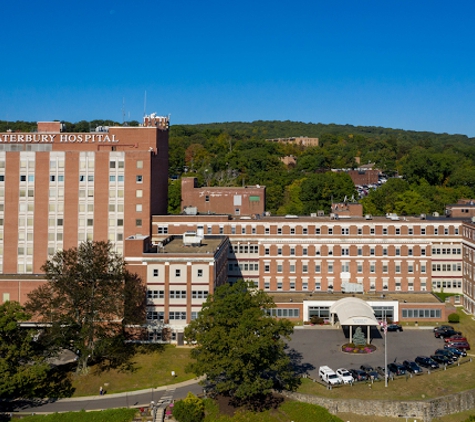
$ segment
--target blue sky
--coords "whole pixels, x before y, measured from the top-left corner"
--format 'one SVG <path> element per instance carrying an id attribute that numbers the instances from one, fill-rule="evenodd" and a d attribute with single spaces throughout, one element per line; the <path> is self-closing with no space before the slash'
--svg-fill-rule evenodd
<path id="1" fill-rule="evenodd" d="M 475 135 L 475 4 L 473 0 L 448 1 L 430 0 L 301 0 L 288 1 L 164 0 L 96 1 L 16 0 L 2 3 L 0 86 L 0 120 L 64 120 L 72 122 L 104 118 L 122 121 L 124 108 L 126 120 L 142 120 L 146 95 L 146 111 L 171 116 L 171 124 L 235 121 L 282 120 L 376 126 Z"/>

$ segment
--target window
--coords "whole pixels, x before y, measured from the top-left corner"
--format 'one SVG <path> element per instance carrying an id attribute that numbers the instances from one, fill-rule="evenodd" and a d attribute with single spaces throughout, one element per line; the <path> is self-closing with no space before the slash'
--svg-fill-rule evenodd
<path id="1" fill-rule="evenodd" d="M 203 269 L 198 269 L 197 272 L 197 277 L 202 277 L 203 275 Z"/>
<path id="2" fill-rule="evenodd" d="M 160 234 L 168 234 L 168 227 L 166 226 L 158 226 L 158 228 L 157 233 Z"/>
<path id="3" fill-rule="evenodd" d="M 142 169 L 143 167 L 143 160 L 137 160 L 136 164 L 136 168 L 138 169 Z"/>
<path id="4" fill-rule="evenodd" d="M 341 255 L 344 256 L 349 256 L 349 248 L 342 248 L 341 251 Z"/>
<path id="5" fill-rule="evenodd" d="M 408 233 L 409 235 L 413 235 L 413 228 L 411 227 L 412 228 L 408 228 Z"/>
<path id="6" fill-rule="evenodd" d="M 270 234 L 270 228 L 266 227 L 265 230 L 265 234 L 268 235 Z"/>
<path id="7" fill-rule="evenodd" d="M 388 255 L 388 251 L 387 248 L 383 248 L 383 255 L 386 256 Z"/>
<path id="8" fill-rule="evenodd" d="M 186 320 L 186 312 L 170 311 L 169 314 L 169 319 L 172 320 Z"/>
<path id="9" fill-rule="evenodd" d="M 383 228 L 383 235 L 387 235 L 388 233 L 388 229 L 387 228 Z"/>
<path id="10" fill-rule="evenodd" d="M 114 161 L 110 161 L 110 167 L 111 169 L 115 169 L 116 167 L 116 162 Z"/>
<path id="11" fill-rule="evenodd" d="M 307 264 L 303 264 L 302 267 L 302 273 L 308 273 L 308 266 Z"/>
<path id="12" fill-rule="evenodd" d="M 141 175 L 136 175 L 136 183 L 142 183 L 143 181 L 143 176 Z"/>
<path id="13" fill-rule="evenodd" d="M 242 227 L 241 230 L 241 234 L 246 234 L 246 227 Z"/>
<path id="14" fill-rule="evenodd" d="M 333 273 L 333 263 L 329 263 L 328 266 L 328 273 Z"/>
<path id="15" fill-rule="evenodd" d="M 333 228 L 328 228 L 328 234 L 331 235 L 333 234 Z"/>
<path id="16" fill-rule="evenodd" d="M 360 235 L 362 235 L 362 228 L 358 228 L 357 230 L 357 234 Z"/>
<path id="17" fill-rule="evenodd" d="M 195 299 L 206 299 L 208 296 L 208 291 L 203 291 L 200 290 L 196 291 L 192 291 L 192 298 Z"/>
<path id="18" fill-rule="evenodd" d="M 26 182 L 26 175 L 20 175 L 20 182 Z"/>
<path id="19" fill-rule="evenodd" d="M 291 227 L 293 228 L 290 228 L 290 233 L 291 235 L 295 235 L 295 228 Z"/>
<path id="20" fill-rule="evenodd" d="M 180 269 L 176 269 L 175 272 L 175 277 L 180 277 L 181 275 L 181 271 Z"/>
<path id="21" fill-rule="evenodd" d="M 363 265 L 362 263 L 358 263 L 357 266 L 357 271 L 358 273 L 362 273 L 363 271 Z"/>
<path id="22" fill-rule="evenodd" d="M 307 235 L 308 234 L 308 230 L 306 227 L 302 229 L 302 233 L 303 235 Z"/>
<path id="23" fill-rule="evenodd" d="M 142 204 L 136 204 L 136 212 L 142 212 Z"/>
<path id="24" fill-rule="evenodd" d="M 413 250 L 414 249 L 410 248 L 408 250 L 408 256 L 413 256 Z"/>
<path id="25" fill-rule="evenodd" d="M 295 264 L 290 264 L 289 268 L 289 272 L 291 273 L 295 273 Z"/>
<path id="26" fill-rule="evenodd" d="M 291 256 L 295 255 L 295 248 L 290 248 L 290 254 Z"/>
<path id="27" fill-rule="evenodd" d="M 270 271 L 270 264 L 266 263 L 264 266 L 264 271 L 265 273 L 269 273 Z"/>
<path id="28" fill-rule="evenodd" d="M 408 273 L 413 273 L 414 271 L 414 269 L 413 264 L 408 264 Z"/>
<path id="29" fill-rule="evenodd" d="M 320 273 L 321 271 L 321 266 L 320 264 L 316 264 L 315 267 L 315 273 Z"/>
<path id="30" fill-rule="evenodd" d="M 278 273 L 282 273 L 283 271 L 283 266 L 282 264 L 278 264 L 277 267 L 277 271 Z"/>
<path id="31" fill-rule="evenodd" d="M 280 235 L 282 234 L 282 228 L 278 227 L 280 228 L 277 228 L 277 234 Z"/>
<path id="32" fill-rule="evenodd" d="M 344 235 L 349 235 L 349 228 L 342 228 L 341 230 L 341 234 Z"/>
<path id="33" fill-rule="evenodd" d="M 425 235 L 426 233 L 426 228 L 421 228 L 421 235 Z"/>
<path id="34" fill-rule="evenodd" d="M 153 277 L 158 277 L 159 275 L 159 269 L 153 269 Z"/>
<path id="35" fill-rule="evenodd" d="M 382 269 L 383 273 L 388 273 L 388 266 L 387 264 L 383 264 Z"/>
<path id="36" fill-rule="evenodd" d="M 265 250 L 265 255 L 270 255 L 270 248 L 266 247 Z"/>
<path id="37" fill-rule="evenodd" d="M 142 198 L 143 196 L 143 191 L 141 190 L 136 190 L 136 197 L 138 198 Z"/>
<path id="38" fill-rule="evenodd" d="M 142 227 L 142 219 L 136 219 L 136 227 Z"/>
<path id="39" fill-rule="evenodd" d="M 150 299 L 163 299 L 164 297 L 164 291 L 162 290 L 147 290 L 147 298 Z"/>
<path id="40" fill-rule="evenodd" d="M 396 228 L 395 230 L 395 234 L 398 235 L 400 235 L 400 228 Z"/>
<path id="41" fill-rule="evenodd" d="M 170 299 L 186 299 L 186 291 L 184 290 L 170 290 L 169 295 Z"/>
<path id="42" fill-rule="evenodd" d="M 320 235 L 321 233 L 321 229 L 319 228 L 315 228 L 315 235 Z"/>
<path id="43" fill-rule="evenodd" d="M 375 234 L 375 231 L 374 227 L 371 227 L 370 230 L 370 234 L 373 235 Z"/>
<path id="44" fill-rule="evenodd" d="M 307 256 L 308 254 L 308 250 L 307 248 L 303 248 L 302 251 L 302 255 Z"/>
<path id="45" fill-rule="evenodd" d="M 376 264 L 372 263 L 370 265 L 370 273 L 375 273 L 375 265 Z"/>
<path id="46" fill-rule="evenodd" d="M 279 247 L 277 251 L 277 255 L 282 255 L 282 248 Z"/>
<path id="47" fill-rule="evenodd" d="M 370 255 L 373 256 L 375 255 L 375 249 L 374 248 L 370 248 Z"/>

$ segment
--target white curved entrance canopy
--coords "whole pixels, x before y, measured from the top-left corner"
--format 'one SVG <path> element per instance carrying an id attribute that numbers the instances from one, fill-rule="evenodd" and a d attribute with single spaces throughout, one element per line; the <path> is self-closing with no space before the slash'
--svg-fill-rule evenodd
<path id="1" fill-rule="evenodd" d="M 371 326 L 378 326 L 379 324 L 376 318 L 375 318 L 373 309 L 366 301 L 353 297 L 349 297 L 338 300 L 330 308 L 330 315 L 337 314 L 339 322 L 341 326 L 358 326 L 362 325 Z"/>

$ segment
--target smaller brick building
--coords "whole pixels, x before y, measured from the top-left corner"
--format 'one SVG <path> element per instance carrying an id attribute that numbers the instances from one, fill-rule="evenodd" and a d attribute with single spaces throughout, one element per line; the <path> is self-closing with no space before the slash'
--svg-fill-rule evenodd
<path id="1" fill-rule="evenodd" d="M 198 214 L 217 214 L 242 215 L 263 214 L 265 210 L 265 186 L 227 187 L 198 187 L 196 178 L 191 177 L 189 178 L 183 178 L 181 182 L 181 209 L 183 210 L 188 207 L 194 207 Z"/>

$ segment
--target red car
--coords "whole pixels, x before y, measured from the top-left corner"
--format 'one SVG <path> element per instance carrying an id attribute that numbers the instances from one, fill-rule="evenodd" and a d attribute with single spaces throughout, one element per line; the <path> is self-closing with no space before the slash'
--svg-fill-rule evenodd
<path id="1" fill-rule="evenodd" d="M 455 335 L 450 337 L 444 338 L 445 343 L 456 341 L 462 341 L 466 342 L 467 340 L 464 336 L 460 335 Z"/>

